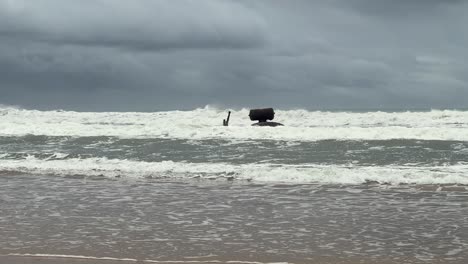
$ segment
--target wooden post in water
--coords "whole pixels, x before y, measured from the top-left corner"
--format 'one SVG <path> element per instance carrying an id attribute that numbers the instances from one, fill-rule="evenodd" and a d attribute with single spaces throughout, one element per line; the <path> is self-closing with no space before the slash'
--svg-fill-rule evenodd
<path id="1" fill-rule="evenodd" d="M 228 126 L 230 117 L 231 111 L 228 111 L 228 114 L 227 119 L 223 119 L 223 126 Z"/>

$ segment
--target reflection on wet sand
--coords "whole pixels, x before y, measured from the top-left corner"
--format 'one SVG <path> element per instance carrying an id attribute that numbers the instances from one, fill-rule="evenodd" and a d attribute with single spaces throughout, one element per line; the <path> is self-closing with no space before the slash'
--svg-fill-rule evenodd
<path id="1" fill-rule="evenodd" d="M 3 175 L 0 179 L 0 238 L 0 254 L 56 254 L 166 261 L 234 261 L 316 263 L 462 263 L 468 258 L 468 192 L 466 186 L 414 185 L 328 185 L 258 184 L 242 182 L 200 181 L 106 180 L 73 179 L 53 176 Z M 46 263 L 41 257 L 10 257 L 0 257 L 10 263 Z M 75 263 L 99 263 L 75 259 Z M 64 263 L 54 258 L 47 263 Z"/>

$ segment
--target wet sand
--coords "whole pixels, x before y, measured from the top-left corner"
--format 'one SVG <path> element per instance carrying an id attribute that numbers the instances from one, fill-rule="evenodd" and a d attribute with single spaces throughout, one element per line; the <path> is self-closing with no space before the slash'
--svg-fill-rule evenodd
<path id="1" fill-rule="evenodd" d="M 227 263 L 234 264 L 258 264 L 256 263 L 252 263 L 229 261 L 188 261 L 170 261 L 138 260 L 124 260 L 126 259 L 118 260 L 94 259 L 76 258 L 54 257 L 13 256 L 0 256 L 0 263 L 11 264 L 147 264 L 151 263 L 164 264 L 178 264 L 176 263 L 185 264 L 200 264 L 204 263 L 215 264 Z"/>
<path id="2" fill-rule="evenodd" d="M 444 263 L 463 264 L 468 258 L 468 192 L 465 186 L 389 186 L 372 184 L 360 186 L 271 184 L 207 181 L 115 180 L 92 180 L 77 177 L 67 178 L 54 176 L 2 175 L 0 179 L 0 255 L 0 263 L 20 264 L 25 263 L 97 263 L 136 263 L 132 261 L 78 259 L 31 256 L 4 256 L 10 254 L 45 254 L 95 256 L 122 259 L 153 260 L 157 263 L 209 263 L 214 260 L 223 263 L 276 262 L 299 263 L 341 263 L 345 264 L 364 263 Z"/>
<path id="3" fill-rule="evenodd" d="M 0 256 L 0 263 L 11 264 L 150 264 L 152 263 L 159 264 L 238 264 L 316 264 L 393 264 L 410 263 L 416 261 L 407 259 L 400 261 L 394 261 L 382 259 L 351 258 L 347 259 L 343 259 L 331 257 L 320 257 L 310 258 L 306 260 L 286 261 L 269 261 L 260 259 L 248 261 L 238 261 L 230 259 L 222 260 L 219 259 L 215 260 L 173 260 L 171 261 L 145 260 L 106 259 L 97 259 L 79 258 L 75 257 L 71 258 L 67 257 L 39 256 Z M 436 260 L 429 262 L 436 264 L 449 263 L 442 260 Z"/>

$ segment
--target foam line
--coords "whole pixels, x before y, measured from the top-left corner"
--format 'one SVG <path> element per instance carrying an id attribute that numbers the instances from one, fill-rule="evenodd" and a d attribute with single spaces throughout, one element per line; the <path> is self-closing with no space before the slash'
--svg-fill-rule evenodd
<path id="1" fill-rule="evenodd" d="M 209 260 L 179 260 L 181 261 L 175 260 L 166 260 L 162 261 L 154 260 L 141 260 L 129 258 L 124 258 L 102 257 L 98 257 L 75 255 L 70 255 L 48 254 L 20 254 L 12 253 L 2 256 L 26 257 L 51 258 L 76 259 L 83 259 L 109 261 L 116 261 L 152 263 L 228 263 L 251 264 L 289 264 L 286 262 L 266 262 L 244 261 L 239 261 L 233 260 L 229 261 Z"/>
<path id="2" fill-rule="evenodd" d="M 360 184 L 370 181 L 374 181 L 382 183 L 399 184 L 468 184 L 468 164 L 462 164 L 443 166 L 401 166 L 391 165 L 387 166 L 325 165 L 310 164 L 306 165 L 258 164 L 247 164 L 237 165 L 225 163 L 197 163 L 165 161 L 161 162 L 150 162 L 101 158 L 87 158 L 81 159 L 75 158 L 60 160 L 50 160 L 31 157 L 26 159 L 16 160 L 0 159 L 0 171 L 4 171 L 31 174 L 54 175 L 67 176 L 82 175 L 91 177 L 96 176 L 112 178 L 118 177 L 137 178 L 173 178 L 184 179 L 193 178 L 220 179 L 227 178 L 235 180 L 250 180 L 260 182 L 307 183 L 354 184 Z"/>

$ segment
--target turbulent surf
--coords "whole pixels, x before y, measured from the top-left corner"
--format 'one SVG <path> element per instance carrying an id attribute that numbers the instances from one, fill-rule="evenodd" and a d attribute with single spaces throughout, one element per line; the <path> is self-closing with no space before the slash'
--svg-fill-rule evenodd
<path id="1" fill-rule="evenodd" d="M 4 108 L 0 109 L 0 171 L 30 174 L 113 178 L 118 177 L 136 178 L 221 179 L 269 182 L 357 184 L 372 182 L 396 184 L 468 184 L 468 177 L 464 174 L 468 167 L 468 112 L 463 111 L 391 112 L 328 112 L 297 110 L 276 110 L 275 120 L 286 125 L 282 127 L 252 127 L 247 108 L 232 112 L 230 124 L 227 128 L 221 123 L 227 111 L 208 107 L 189 111 L 170 111 L 153 113 L 44 111 Z"/>

